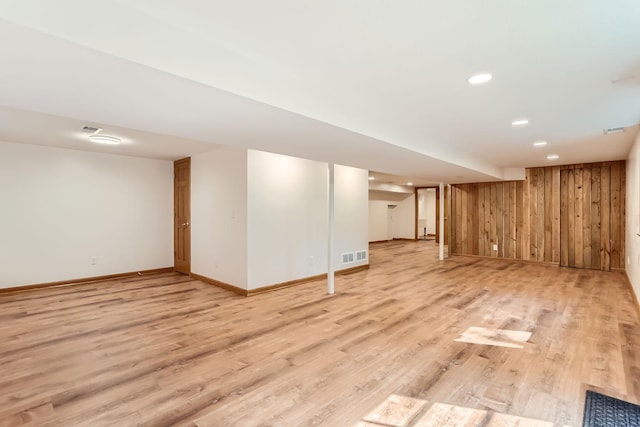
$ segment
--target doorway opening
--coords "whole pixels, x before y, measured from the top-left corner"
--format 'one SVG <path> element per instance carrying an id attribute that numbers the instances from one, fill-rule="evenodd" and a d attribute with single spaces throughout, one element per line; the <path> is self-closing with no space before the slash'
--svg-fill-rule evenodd
<path id="1" fill-rule="evenodd" d="M 440 191 L 436 188 L 423 188 L 416 190 L 417 198 L 416 202 L 417 208 L 417 226 L 416 235 L 418 240 L 433 241 L 437 241 L 438 227 L 437 213 L 439 202 L 436 194 Z"/>
<path id="2" fill-rule="evenodd" d="M 432 187 L 417 187 L 415 190 L 415 240 L 433 241 L 438 245 L 440 242 L 440 191 L 439 187 L 434 186 Z M 448 245 L 447 230 L 449 230 L 448 217 L 448 193 L 445 187 L 444 198 L 444 227 L 445 231 L 444 240 L 444 244 Z"/>

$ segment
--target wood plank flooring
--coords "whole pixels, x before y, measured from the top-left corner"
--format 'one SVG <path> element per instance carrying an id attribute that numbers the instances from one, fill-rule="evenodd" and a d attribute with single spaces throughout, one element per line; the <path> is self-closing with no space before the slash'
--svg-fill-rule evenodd
<path id="1" fill-rule="evenodd" d="M 0 426 L 195 426 L 347 426 L 376 424 L 363 420 L 392 395 L 427 401 L 411 422 L 429 426 L 427 414 L 458 413 L 498 413 L 539 420 L 551 426 L 580 426 L 586 387 L 640 404 L 640 323 L 622 273 L 550 267 L 514 261 L 456 257 L 440 262 L 433 241 L 377 243 L 370 248 L 371 269 L 336 278 L 336 295 L 327 297 L 325 280 L 246 298 L 178 274 L 163 274 L 0 295 Z M 458 342 L 453 340 L 470 327 L 531 332 L 522 349 Z"/>

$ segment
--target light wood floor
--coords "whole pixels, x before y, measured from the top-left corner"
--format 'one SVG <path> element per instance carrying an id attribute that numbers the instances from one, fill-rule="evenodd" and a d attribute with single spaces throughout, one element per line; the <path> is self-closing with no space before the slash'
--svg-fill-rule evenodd
<path id="1" fill-rule="evenodd" d="M 336 278 L 336 296 L 327 296 L 323 280 L 248 298 L 173 273 L 25 292 L 0 296 L 0 425 L 101 426 L 151 425 L 206 426 L 310 425 L 355 426 L 392 394 L 427 401 L 414 421 L 435 404 L 456 405 L 548 421 L 558 425 L 580 426 L 585 388 L 593 388 L 636 403 L 640 402 L 640 323 L 622 273 L 566 269 L 508 261 L 456 257 L 439 263 L 435 243 L 422 241 L 371 245 L 370 270 Z M 531 337 L 522 349 L 455 342 L 455 338 L 471 326 L 532 332 Z"/>

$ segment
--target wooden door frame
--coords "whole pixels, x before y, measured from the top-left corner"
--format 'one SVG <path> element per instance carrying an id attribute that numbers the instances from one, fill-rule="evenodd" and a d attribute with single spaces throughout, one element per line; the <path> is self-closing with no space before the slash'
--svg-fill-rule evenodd
<path id="1" fill-rule="evenodd" d="M 439 186 L 428 186 L 424 187 L 414 187 L 415 212 L 414 219 L 415 219 L 414 234 L 414 240 L 418 241 L 418 208 L 419 198 L 418 191 L 424 189 L 435 189 L 436 191 L 436 244 L 439 244 L 440 240 L 440 191 Z"/>

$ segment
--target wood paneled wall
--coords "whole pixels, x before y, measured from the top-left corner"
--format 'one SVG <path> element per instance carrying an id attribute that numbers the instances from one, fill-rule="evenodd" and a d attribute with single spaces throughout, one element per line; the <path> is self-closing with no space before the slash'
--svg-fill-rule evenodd
<path id="1" fill-rule="evenodd" d="M 561 190 L 560 171 L 566 169 L 611 166 L 609 176 L 602 178 L 610 180 L 611 213 L 609 219 L 611 230 L 611 241 L 608 249 L 611 259 L 611 268 L 624 268 L 625 264 L 625 161 L 535 168 L 527 169 L 525 181 L 515 181 L 451 185 L 451 250 L 453 254 L 485 256 L 553 263 L 560 263 Z M 493 245 L 497 245 L 498 250 L 493 250 Z"/>

